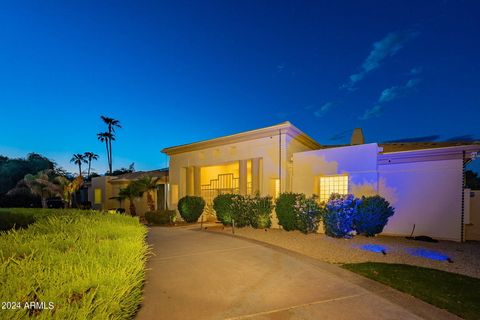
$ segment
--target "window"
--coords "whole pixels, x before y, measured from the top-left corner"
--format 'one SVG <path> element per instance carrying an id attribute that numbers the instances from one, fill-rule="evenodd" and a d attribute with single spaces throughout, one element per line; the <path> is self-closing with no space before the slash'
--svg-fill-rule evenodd
<path id="1" fill-rule="evenodd" d="M 333 176 L 320 176 L 320 201 L 327 201 L 332 193 L 336 193 L 344 195 L 348 193 L 348 175 L 337 175 Z"/>
<path id="2" fill-rule="evenodd" d="M 96 188 L 94 192 L 94 203 L 97 204 L 101 204 L 102 202 L 102 190 L 100 188 Z"/>

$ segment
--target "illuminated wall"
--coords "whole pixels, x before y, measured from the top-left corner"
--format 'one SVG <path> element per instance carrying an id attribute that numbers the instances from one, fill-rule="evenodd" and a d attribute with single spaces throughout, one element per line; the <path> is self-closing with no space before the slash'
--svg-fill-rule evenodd
<path id="1" fill-rule="evenodd" d="M 400 235 L 409 235 L 415 224 L 415 235 L 426 235 L 440 239 L 460 241 L 461 237 L 462 170 L 462 159 L 453 159 L 449 160 L 425 161 L 411 161 L 407 163 L 396 163 L 379 165 L 379 175 L 380 181 L 379 188 L 380 194 L 390 202 L 396 211 L 384 230 L 385 234 Z"/>

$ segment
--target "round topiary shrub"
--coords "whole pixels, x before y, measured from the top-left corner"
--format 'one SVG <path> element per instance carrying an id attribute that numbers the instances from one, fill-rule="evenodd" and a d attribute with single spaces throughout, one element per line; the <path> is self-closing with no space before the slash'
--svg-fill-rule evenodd
<path id="1" fill-rule="evenodd" d="M 199 218 L 203 212 L 205 206 L 205 202 L 202 197 L 194 196 L 185 196 L 179 200 L 178 205 L 178 209 L 183 220 L 189 223 L 197 222 Z"/>
<path id="2" fill-rule="evenodd" d="M 394 208 L 390 206 L 389 202 L 380 196 L 376 195 L 377 196 L 363 197 L 357 208 L 357 213 L 355 216 L 353 221 L 354 227 L 358 234 L 363 234 L 367 236 L 373 236 L 382 232 L 389 219 L 394 213 Z"/>
<path id="3" fill-rule="evenodd" d="M 332 194 L 332 195 L 326 205 L 325 211 L 323 215 L 323 220 L 325 232 L 328 236 L 335 237 L 343 237 L 347 238 L 351 237 L 354 230 L 353 225 L 354 218 L 357 213 L 357 208 L 359 204 L 359 200 L 352 195 L 351 194 L 347 195 Z"/>
<path id="4" fill-rule="evenodd" d="M 213 208 L 215 211 L 216 216 L 219 221 L 224 225 L 231 225 L 232 223 L 232 206 L 233 200 L 232 200 L 235 196 L 235 194 L 221 194 L 217 196 L 216 196 L 213 201 Z"/>
<path id="5" fill-rule="evenodd" d="M 278 223 L 282 226 L 284 230 L 289 231 L 296 229 L 296 219 L 295 205 L 298 194 L 292 193 L 283 193 L 275 200 L 275 208 L 277 217 L 279 222 Z"/>
<path id="6" fill-rule="evenodd" d="M 174 223 L 176 214 L 175 210 L 158 210 L 154 211 L 149 211 L 145 213 L 145 218 L 149 224 L 161 225 L 170 224 Z"/>

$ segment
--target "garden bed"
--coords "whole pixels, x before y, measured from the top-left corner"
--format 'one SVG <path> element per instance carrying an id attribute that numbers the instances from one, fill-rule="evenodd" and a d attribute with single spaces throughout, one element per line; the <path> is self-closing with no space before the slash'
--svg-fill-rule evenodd
<path id="1" fill-rule="evenodd" d="M 460 243 L 448 241 L 441 241 L 437 243 L 431 243 L 409 240 L 402 237 L 395 237 L 383 236 L 371 237 L 357 236 L 351 239 L 335 238 L 329 237 L 323 234 L 315 233 L 305 235 L 298 231 L 286 231 L 279 229 L 255 229 L 247 227 L 235 229 L 235 235 L 264 242 L 281 247 L 327 262 L 338 264 L 368 262 L 367 261 L 406 264 L 437 269 L 480 278 L 480 242 L 474 242 Z M 231 234 L 231 227 L 208 227 L 208 231 L 227 233 Z M 384 248 L 386 255 L 384 255 L 378 248 Z M 447 262 L 449 257 L 453 263 Z"/>
<path id="2" fill-rule="evenodd" d="M 145 262 L 148 250 L 145 240 L 146 228 L 135 218 L 114 214 L 105 214 L 93 211 L 65 210 L 50 210 L 50 216 L 45 210 L 40 214 L 38 220 L 25 229 L 0 233 L 0 301 L 12 302 L 6 310 L 1 310 L 3 318 L 26 318 L 30 315 L 35 315 L 39 319 L 129 319 L 134 316 L 140 304 L 145 273 Z M 25 309 L 25 303 L 33 303 L 34 307 Z"/>

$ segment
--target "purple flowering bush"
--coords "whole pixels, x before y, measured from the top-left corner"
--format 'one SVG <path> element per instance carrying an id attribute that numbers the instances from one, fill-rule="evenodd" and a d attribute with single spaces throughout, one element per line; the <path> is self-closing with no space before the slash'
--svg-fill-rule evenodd
<path id="1" fill-rule="evenodd" d="M 325 232 L 328 236 L 349 238 L 353 236 L 354 228 L 354 221 L 358 207 L 361 201 L 350 194 L 346 195 L 332 194 L 325 207 L 325 210 L 323 214 L 323 221 Z"/>

